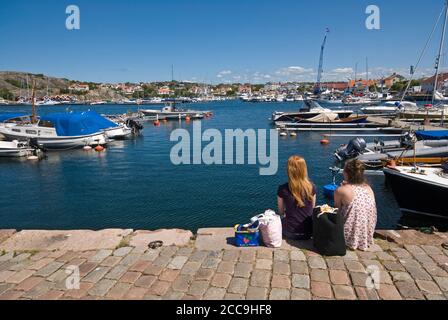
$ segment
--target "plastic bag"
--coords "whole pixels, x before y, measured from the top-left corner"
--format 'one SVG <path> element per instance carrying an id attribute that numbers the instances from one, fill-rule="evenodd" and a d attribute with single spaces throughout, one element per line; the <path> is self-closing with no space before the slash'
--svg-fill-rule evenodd
<path id="1" fill-rule="evenodd" d="M 281 217 L 271 210 L 267 210 L 265 213 L 260 215 L 256 217 L 259 222 L 259 229 L 261 233 L 262 239 L 265 246 L 272 248 L 278 248 L 282 246 L 282 226 Z"/>

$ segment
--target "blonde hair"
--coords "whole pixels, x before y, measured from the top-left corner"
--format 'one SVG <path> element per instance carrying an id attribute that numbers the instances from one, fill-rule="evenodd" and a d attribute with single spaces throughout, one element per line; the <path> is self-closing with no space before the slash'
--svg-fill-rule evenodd
<path id="1" fill-rule="evenodd" d="M 297 156 L 293 156 L 289 158 L 287 171 L 289 180 L 289 187 L 290 191 L 297 202 L 299 207 L 305 207 L 305 201 L 312 201 L 314 196 L 313 191 L 313 185 L 309 179 L 307 167 L 306 162 L 302 157 Z"/>

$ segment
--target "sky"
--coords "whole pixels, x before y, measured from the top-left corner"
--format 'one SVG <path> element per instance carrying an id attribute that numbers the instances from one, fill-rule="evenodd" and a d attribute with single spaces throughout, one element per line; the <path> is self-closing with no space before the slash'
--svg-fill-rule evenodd
<path id="1" fill-rule="evenodd" d="M 175 80 L 212 83 L 242 82 L 261 83 L 279 81 L 316 81 L 320 49 L 326 28 L 330 29 L 324 57 L 324 81 L 345 81 L 354 77 L 356 63 L 359 77 L 366 77 L 366 58 L 368 58 L 369 78 L 385 77 L 396 71 L 408 77 L 410 66 L 415 64 L 443 7 L 443 0 L 341 0 L 337 1 L 281 0 L 38 0 L 0 0 L 0 71 L 23 71 L 84 81 L 105 82 L 136 82 L 165 81 L 171 79 L 171 66 L 174 65 Z M 441 32 L 438 28 L 416 75 L 428 75 L 434 73 L 434 64 Z M 374 4 L 380 9 L 380 30 L 370 30 L 365 27 L 367 5 Z M 80 30 L 66 29 L 66 8 L 70 5 L 77 5 L 80 11 Z"/>

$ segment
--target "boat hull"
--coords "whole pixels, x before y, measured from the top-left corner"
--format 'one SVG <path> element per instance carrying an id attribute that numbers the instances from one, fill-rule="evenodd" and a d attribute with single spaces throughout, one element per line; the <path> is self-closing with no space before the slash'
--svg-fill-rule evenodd
<path id="1" fill-rule="evenodd" d="M 128 137 L 132 135 L 132 130 L 126 126 L 118 126 L 120 127 L 112 128 L 104 130 L 104 132 L 109 139 L 120 140 L 126 139 Z"/>
<path id="2" fill-rule="evenodd" d="M 14 140 L 25 141 L 31 138 L 36 138 L 39 145 L 44 148 L 52 150 L 71 149 L 81 148 L 85 146 L 92 146 L 103 145 L 107 144 L 107 139 L 104 133 L 99 134 L 95 134 L 82 136 L 64 137 L 31 137 L 19 136 L 9 133 L 1 132 L 9 140 Z"/>
<path id="3" fill-rule="evenodd" d="M 446 205 L 446 201 L 448 193 L 448 187 L 438 184 L 420 180 L 406 175 L 396 170 L 387 168 L 384 171 L 388 185 L 390 186 L 402 212 L 430 216 L 448 218 L 448 208 Z"/>
<path id="4" fill-rule="evenodd" d="M 146 116 L 158 117 L 160 119 L 165 119 L 169 120 L 182 118 L 181 119 L 188 117 L 191 119 L 200 119 L 204 118 L 204 113 L 202 112 L 193 111 L 171 112 L 163 112 L 156 110 L 141 110 L 142 113 Z"/>

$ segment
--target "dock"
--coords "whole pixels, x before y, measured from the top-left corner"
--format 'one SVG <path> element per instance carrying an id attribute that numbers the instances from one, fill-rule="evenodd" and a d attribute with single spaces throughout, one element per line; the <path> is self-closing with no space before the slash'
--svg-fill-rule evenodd
<path id="1" fill-rule="evenodd" d="M 438 126 L 430 125 L 424 125 L 414 124 L 407 122 L 381 117 L 369 116 L 368 119 L 369 122 L 376 123 L 380 125 L 398 128 L 400 128 L 404 130 L 417 131 L 431 131 L 444 130 L 444 128 Z"/>
<path id="2" fill-rule="evenodd" d="M 377 231 L 375 245 L 365 252 L 349 250 L 344 257 L 324 257 L 314 251 L 311 241 L 285 241 L 280 249 L 272 249 L 264 247 L 246 248 L 237 248 L 232 243 L 234 228 L 208 228 L 198 230 L 195 235 L 190 231 L 177 229 L 152 231 L 124 229 L 113 229 L 96 231 L 80 230 L 63 231 L 29 230 L 17 232 L 13 230 L 0 230 L 0 300 L 86 300 L 142 299 L 153 300 L 321 300 L 446 300 L 448 296 L 448 251 L 442 244 L 448 241 L 447 233 L 437 233 L 430 235 L 411 230 L 403 231 Z M 147 245 L 156 240 L 164 241 L 162 247 L 151 249 Z"/>

